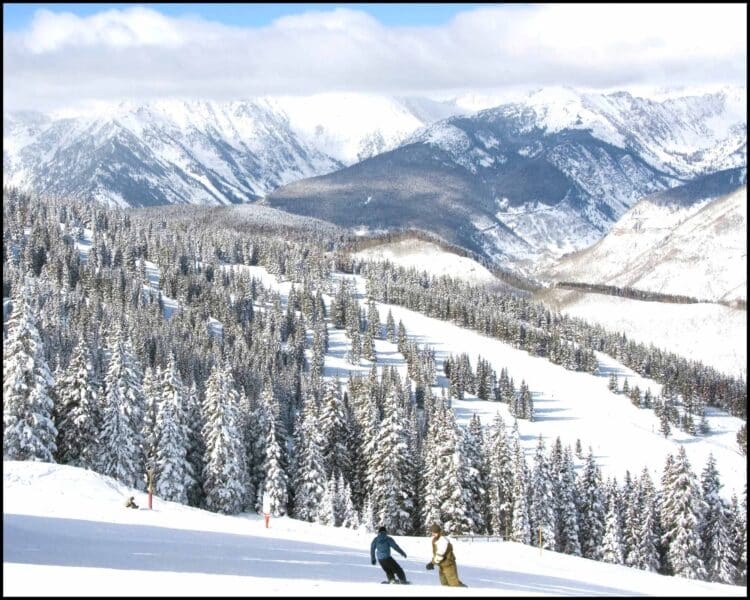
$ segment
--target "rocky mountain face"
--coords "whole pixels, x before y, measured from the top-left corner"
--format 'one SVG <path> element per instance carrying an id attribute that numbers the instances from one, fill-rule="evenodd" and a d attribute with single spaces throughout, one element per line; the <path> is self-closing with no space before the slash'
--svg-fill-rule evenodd
<path id="1" fill-rule="evenodd" d="M 520 102 L 506 104 L 468 116 L 455 116 L 414 132 L 400 147 L 350 167 L 319 177 L 289 184 L 269 195 L 265 201 L 277 208 L 330 220 L 344 226 L 360 226 L 375 230 L 411 227 L 426 229 L 503 264 L 528 272 L 542 262 L 585 247 L 599 240 L 623 214 L 641 198 L 717 171 L 746 165 L 746 121 L 741 105 L 744 92 L 730 88 L 710 94 L 652 100 L 619 93 L 607 95 L 581 94 L 568 90 L 543 90 Z"/>
<path id="2" fill-rule="evenodd" d="M 123 104 L 68 118 L 54 118 L 29 111 L 4 115 L 3 140 L 4 182 L 47 194 L 73 196 L 124 206 L 144 206 L 168 204 L 227 204 L 255 201 L 273 189 L 293 181 L 327 173 L 397 146 L 407 135 L 434 121 L 457 113 L 457 106 L 416 98 L 390 98 L 351 94 L 327 94 L 303 98 L 279 97 L 232 102 L 161 101 L 143 105 Z"/>
<path id="3" fill-rule="evenodd" d="M 549 280 L 601 284 L 715 301 L 747 300 L 747 225 L 746 168 L 737 168 L 701 177 L 688 184 L 655 194 L 642 200 L 625 213 L 604 238 L 585 250 L 563 257 L 560 261 L 543 274 Z"/>

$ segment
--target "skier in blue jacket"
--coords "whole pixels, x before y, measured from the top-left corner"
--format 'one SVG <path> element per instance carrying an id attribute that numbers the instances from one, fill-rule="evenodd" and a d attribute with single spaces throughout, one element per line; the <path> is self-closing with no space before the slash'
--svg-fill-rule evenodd
<path id="1" fill-rule="evenodd" d="M 388 579 L 385 583 L 397 583 L 404 584 L 408 583 L 402 568 L 391 556 L 391 548 L 397 551 L 406 559 L 406 554 L 391 537 L 387 535 L 386 526 L 381 526 L 378 531 L 378 535 L 373 540 L 371 544 L 371 564 L 376 565 L 376 555 L 380 565 L 386 573 Z M 395 579 L 394 575 L 399 578 Z"/>

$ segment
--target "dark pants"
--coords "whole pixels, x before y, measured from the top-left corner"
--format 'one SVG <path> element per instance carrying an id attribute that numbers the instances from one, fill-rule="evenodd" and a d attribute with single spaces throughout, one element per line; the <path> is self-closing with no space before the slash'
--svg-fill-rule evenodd
<path id="1" fill-rule="evenodd" d="M 395 574 L 401 582 L 407 581 L 403 570 L 399 564 L 391 557 L 388 557 L 383 559 L 378 559 L 380 565 L 385 572 L 389 581 L 393 580 Z"/>

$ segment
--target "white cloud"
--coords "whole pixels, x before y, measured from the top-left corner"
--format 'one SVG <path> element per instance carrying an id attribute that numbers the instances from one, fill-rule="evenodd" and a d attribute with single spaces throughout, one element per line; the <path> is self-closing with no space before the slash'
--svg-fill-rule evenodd
<path id="1" fill-rule="evenodd" d="M 189 41 L 181 29 L 186 29 L 181 24 L 152 10 L 137 7 L 121 10 L 112 10 L 101 12 L 86 18 L 79 17 L 71 13 L 56 13 L 46 10 L 36 12 L 29 31 L 22 36 L 23 44 L 28 51 L 34 54 L 55 52 L 68 47 L 104 47 L 127 48 L 137 46 L 148 46 L 174 48 L 180 46 Z"/>
<path id="2" fill-rule="evenodd" d="M 746 79 L 747 5 L 559 5 L 485 7 L 464 11 L 442 26 L 386 27 L 365 12 L 350 9 L 314 10 L 278 19 L 269 26 L 256 28 L 232 27 L 196 18 L 171 18 L 146 7 L 112 10 L 85 17 L 39 10 L 28 30 L 4 36 L 4 87 L 6 108 L 55 108 L 81 100 L 151 99 L 164 96 L 202 97 L 224 99 L 273 94 L 307 94 L 329 91 L 436 94 L 450 89 L 481 91 L 506 87 L 565 85 L 590 88 L 626 87 L 636 85 L 670 86 L 717 83 L 743 84 Z"/>

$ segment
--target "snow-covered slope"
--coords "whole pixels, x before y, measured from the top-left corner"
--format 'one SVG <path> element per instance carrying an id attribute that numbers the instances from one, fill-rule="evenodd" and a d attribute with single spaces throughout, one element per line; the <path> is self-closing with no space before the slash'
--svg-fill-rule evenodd
<path id="1" fill-rule="evenodd" d="M 583 251 L 565 258 L 547 273 L 553 279 L 611 285 L 715 301 L 747 298 L 747 195 L 745 186 L 734 192 L 720 197 L 702 197 L 688 203 L 680 203 L 659 196 L 644 199 L 627 212 L 602 240 Z"/>
<path id="2" fill-rule="evenodd" d="M 684 445 L 693 469 L 700 473 L 711 453 L 715 457 L 724 487 L 721 492 L 728 498 L 734 493 L 739 495 L 746 480 L 746 460 L 737 449 L 736 434 L 744 421 L 715 409 L 707 411 L 712 435 L 695 437 L 676 430 L 667 440 L 659 433 L 659 420 L 652 410 L 636 408 L 625 395 L 612 393 L 607 387 L 609 373 L 615 373 L 621 389 L 626 376 L 631 387 L 637 385 L 643 391 L 649 388 L 654 396 L 661 393 L 662 385 L 637 373 L 605 354 L 597 353 L 599 368 L 596 375 L 568 370 L 541 357 L 535 357 L 506 343 L 399 306 L 379 303 L 378 308 L 381 318 L 391 310 L 395 322 L 402 321 L 410 337 L 435 350 L 438 383 L 448 385 L 442 374 L 442 362 L 452 354 L 468 353 L 472 365 L 476 365 L 478 356 L 484 357 L 498 374 L 505 367 L 516 382 L 525 381 L 534 399 L 534 421 L 517 420 L 523 447 L 530 461 L 540 434 L 549 448 L 558 435 L 564 445 L 574 446 L 577 438 L 586 447 L 590 444 L 605 477 L 615 477 L 621 482 L 626 470 L 636 474 L 647 468 L 655 482 L 660 480 L 667 455 L 676 453 Z M 488 424 L 498 411 L 507 424 L 514 421 L 507 404 L 479 400 L 467 394 L 465 401 L 452 400 L 458 423 L 467 425 L 473 414 L 478 414 L 483 424 Z M 366 298 L 364 279 L 356 277 L 361 302 Z M 335 372 L 346 376 L 343 363 Z M 433 392 L 438 396 L 441 390 L 436 387 Z"/>
<path id="3" fill-rule="evenodd" d="M 497 283 L 497 278 L 481 264 L 469 258 L 460 256 L 442 249 L 436 244 L 416 239 L 408 239 L 393 243 L 386 243 L 354 253 L 353 258 L 369 261 L 387 261 L 406 268 L 415 268 L 421 271 L 425 271 L 435 276 L 446 275 L 474 283 Z"/>
<path id="4" fill-rule="evenodd" d="M 3 594 L 10 596 L 303 596 L 382 596 L 382 569 L 369 563 L 369 545 L 373 536 L 370 532 L 320 526 L 283 517 L 271 519 L 268 530 L 259 515 L 248 513 L 230 517 L 155 499 L 152 510 L 147 510 L 147 495 L 127 488 L 113 479 L 78 468 L 44 463 L 5 461 L 3 467 Z M 746 596 L 746 588 L 669 577 L 542 550 L 511 542 L 483 541 L 454 541 L 460 577 L 470 586 L 465 590 L 439 586 L 437 575 L 423 568 L 431 553 L 428 537 L 396 536 L 408 559 L 399 559 L 412 585 L 398 588 L 399 596 L 608 595 Z M 132 494 L 141 510 L 126 509 L 123 502 Z"/>
<path id="5" fill-rule="evenodd" d="M 457 113 L 457 107 L 417 98 L 394 98 L 356 94 L 324 94 L 308 97 L 269 97 L 230 102 L 162 100 L 143 105 L 127 103 L 112 106 L 102 105 L 87 113 L 67 113 L 57 118 L 29 112 L 5 115 L 3 136 L 4 183 L 32 188 L 43 193 L 98 200 L 112 204 L 138 206 L 174 203 L 223 204 L 251 201 L 286 183 L 329 172 L 392 148 L 419 127 Z"/>
<path id="6" fill-rule="evenodd" d="M 558 288 L 545 290 L 539 298 L 564 313 L 594 323 L 598 323 L 609 330 L 624 333 L 628 338 L 640 343 L 653 345 L 692 360 L 699 361 L 731 376 L 747 377 L 747 310 L 713 303 L 679 304 L 648 301 Z"/>
<path id="7" fill-rule="evenodd" d="M 649 388 L 654 396 L 661 393 L 662 385 L 639 375 L 611 357 L 598 353 L 599 371 L 596 375 L 568 370 L 541 357 L 535 357 L 504 342 L 396 305 L 377 303 L 382 326 L 390 310 L 396 323 L 403 322 L 409 338 L 435 350 L 437 384 L 432 391 L 439 397 L 448 383 L 443 374 L 443 361 L 452 354 L 468 353 L 473 366 L 479 356 L 484 357 L 498 374 L 505 367 L 516 382 L 525 380 L 535 403 L 535 420 L 517 420 L 522 448 L 530 461 L 540 435 L 549 448 L 558 436 L 564 445 L 574 446 L 578 438 L 585 448 L 590 445 L 605 476 L 623 480 L 625 472 L 639 473 L 646 467 L 654 481 L 660 480 L 667 455 L 676 453 L 680 446 L 684 446 L 695 473 L 702 471 L 710 454 L 714 455 L 723 484 L 722 493 L 728 500 L 733 493 L 739 496 L 746 481 L 746 461 L 737 448 L 737 432 L 744 422 L 717 409 L 707 410 L 707 419 L 711 432 L 709 436 L 694 436 L 675 429 L 667 440 L 660 433 L 659 420 L 652 410 L 636 408 L 625 396 L 612 393 L 608 388 L 608 374 L 615 373 L 620 389 L 626 377 L 631 387 L 637 385 L 644 391 Z M 344 329 L 331 328 L 323 372 L 324 377 L 337 378 L 345 387 L 350 374 L 368 375 L 372 364 L 364 358 L 359 365 L 352 365 L 346 358 L 351 346 Z M 509 424 L 515 421 L 507 404 L 480 400 L 468 393 L 463 401 L 454 399 L 452 403 L 457 422 L 466 426 L 474 413 L 478 414 L 483 425 L 489 425 L 497 412 Z M 224 265 L 224 268 L 241 269 L 270 289 L 277 291 L 285 309 L 292 285 L 258 266 Z M 374 343 L 379 366 L 394 366 L 402 377 L 407 377 L 407 364 L 396 344 L 384 339 L 376 339 Z M 349 279 L 355 284 L 356 296 L 364 310 L 366 299 L 366 281 L 363 277 L 333 273 L 333 289 L 337 289 L 341 278 Z M 155 265 L 147 260 L 146 267 L 152 290 L 158 290 L 160 275 Z M 164 295 L 165 314 L 178 310 L 180 305 Z M 730 336 L 723 341 L 727 345 L 736 343 L 737 338 Z M 330 313 L 331 296 L 324 294 L 324 300 Z M 214 319 L 213 326 L 221 328 L 221 324 Z"/>
<path id="8" fill-rule="evenodd" d="M 441 320 L 393 304 L 377 303 L 382 323 L 390 310 L 396 323 L 403 322 L 409 338 L 435 350 L 437 385 L 432 388 L 437 397 L 448 382 L 443 373 L 443 361 L 452 354 L 468 353 L 473 366 L 481 355 L 498 374 L 505 367 L 516 382 L 525 381 L 530 389 L 535 407 L 535 421 L 517 420 L 522 447 L 530 462 L 540 435 L 549 448 L 559 435 L 563 445 L 574 446 L 578 438 L 585 448 L 590 445 L 604 476 L 622 481 L 626 471 L 636 474 L 647 468 L 654 481 L 660 481 L 667 454 L 675 454 L 682 445 L 696 474 L 702 471 L 710 454 L 714 455 L 723 485 L 722 494 L 728 499 L 734 494 L 740 495 L 746 480 L 746 461 L 737 448 L 736 433 L 745 421 L 716 409 L 709 409 L 706 415 L 712 435 L 694 436 L 675 429 L 667 440 L 659 431 L 659 419 L 652 410 L 636 408 L 627 397 L 611 392 L 608 388 L 608 374 L 615 373 L 620 389 L 626 377 L 631 387 L 637 385 L 643 391 L 650 389 L 655 396 L 661 393 L 662 385 L 638 374 L 611 357 L 598 352 L 599 371 L 596 375 L 571 371 L 498 340 Z M 363 359 L 360 365 L 352 365 L 345 357 L 352 346 L 343 329 L 329 328 L 329 349 L 325 357 L 324 376 L 338 378 L 345 387 L 350 373 L 367 376 L 372 363 Z M 514 421 L 507 404 L 481 400 L 467 393 L 464 400 L 453 399 L 452 404 L 458 424 L 467 425 L 474 414 L 478 414 L 483 425 L 489 425 L 497 412 L 508 424 Z M 401 377 L 407 376 L 407 365 L 396 344 L 383 339 L 375 339 L 375 348 L 379 364 L 396 367 Z M 335 273 L 336 289 L 340 278 L 353 280 L 361 307 L 366 308 L 366 282 L 364 278 Z M 273 274 L 263 277 L 264 284 L 279 290 L 283 303 L 288 296 L 290 283 L 275 283 Z M 737 343 L 736 336 L 724 339 L 726 345 Z M 331 296 L 324 295 L 325 302 L 330 307 Z M 262 269 L 253 266 L 255 276 Z M 711 341 L 721 343 L 716 335 Z"/>

